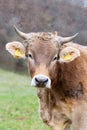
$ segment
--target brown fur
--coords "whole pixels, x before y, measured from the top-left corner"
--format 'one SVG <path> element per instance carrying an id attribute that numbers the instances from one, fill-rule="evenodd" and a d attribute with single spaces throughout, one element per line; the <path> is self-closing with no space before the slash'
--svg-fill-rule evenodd
<path id="1" fill-rule="evenodd" d="M 73 130 L 87 130 L 87 47 L 82 46 L 78 44 L 72 43 L 68 43 L 61 46 L 60 45 L 58 39 L 56 39 L 56 35 L 55 35 L 51 33 L 32 33 L 32 37 L 24 41 L 23 46 L 21 43 L 17 42 L 8 43 L 6 47 L 7 50 L 13 55 L 14 55 L 15 50 L 14 46 L 18 47 L 20 44 L 19 49 L 21 54 L 21 47 L 24 51 L 23 50 L 24 54 L 22 55 L 27 57 L 28 69 L 30 72 L 31 77 L 34 79 L 33 77 L 39 74 L 44 76 L 51 80 L 51 87 L 50 89 L 45 86 L 43 88 L 39 88 L 39 86 L 35 86 L 37 87 L 37 94 L 39 98 L 40 104 L 40 115 L 43 121 L 44 122 L 52 128 L 52 130 L 70 130 L 71 125 L 73 126 Z M 59 60 L 62 48 L 63 49 L 67 47 L 70 47 L 80 51 L 80 56 L 73 60 L 73 61 L 65 63 L 65 62 L 60 63 Z M 55 58 L 56 54 L 58 56 Z M 12 49 L 10 48 L 13 47 Z"/>
<path id="2" fill-rule="evenodd" d="M 37 74 L 43 74 L 49 76 L 52 81 L 51 88 L 50 90 L 46 88 L 41 89 L 37 88 L 38 94 L 37 92 L 40 102 L 40 113 L 42 120 L 54 130 L 67 130 L 69 129 L 71 124 L 73 124 L 73 126 L 74 130 L 86 130 L 87 128 L 87 124 L 86 126 L 87 118 L 84 116 L 87 116 L 87 70 L 87 48 L 77 44 L 71 43 L 69 43 L 63 46 L 63 48 L 66 46 L 72 46 L 80 50 L 81 56 L 69 63 L 65 63 L 61 64 L 56 61 L 57 62 L 53 63 L 51 62 L 54 55 L 58 53 L 58 51 L 55 45 L 52 43 L 48 41 L 37 40 L 37 42 L 34 42 L 29 46 L 28 51 L 33 53 L 34 58 L 35 62 L 32 64 L 29 60 L 29 65 L 30 73 L 32 77 Z M 81 122 L 79 125 L 79 121 Z"/>

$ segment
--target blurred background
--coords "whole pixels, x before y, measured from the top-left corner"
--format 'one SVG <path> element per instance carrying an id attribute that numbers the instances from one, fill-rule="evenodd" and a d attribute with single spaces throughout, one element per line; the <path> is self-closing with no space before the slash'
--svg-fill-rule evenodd
<path id="1" fill-rule="evenodd" d="M 5 49 L 5 44 L 14 40 L 21 40 L 17 35 L 14 30 L 13 25 L 15 25 L 22 31 L 27 33 L 28 32 L 50 31 L 52 32 L 57 31 L 58 31 L 58 34 L 62 36 L 69 36 L 79 32 L 79 34 L 75 40 L 75 42 L 78 42 L 79 44 L 86 45 L 87 41 L 87 0 L 8 0 L 10 1 L 4 0 L 0 0 L 0 67 L 3 68 L 13 70 L 25 70 L 26 68 L 26 62 L 25 62 L 22 60 L 15 60 Z"/>
<path id="2" fill-rule="evenodd" d="M 26 33 L 33 32 L 45 31 L 47 32 L 52 31 L 50 32 L 58 31 L 59 36 L 70 36 L 78 32 L 79 32 L 79 35 L 73 41 L 83 45 L 87 45 L 87 0 L 0 0 L 0 130 L 50 130 L 50 128 L 45 125 L 44 124 L 39 117 L 38 110 L 38 100 L 36 94 L 36 90 L 35 88 L 30 86 L 30 81 L 31 83 L 29 76 L 27 76 L 27 70 L 26 63 L 23 59 L 18 60 L 13 58 L 5 49 L 5 44 L 8 42 L 19 40 L 19 41 L 23 40 L 15 33 L 13 26 L 14 25 L 15 25 L 22 31 Z M 22 75 L 19 73 L 22 72 Z"/>

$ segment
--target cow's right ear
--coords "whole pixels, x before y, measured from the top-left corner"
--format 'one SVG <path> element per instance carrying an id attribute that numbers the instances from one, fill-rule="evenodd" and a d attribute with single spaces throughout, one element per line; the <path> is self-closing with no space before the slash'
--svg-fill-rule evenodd
<path id="1" fill-rule="evenodd" d="M 25 58 L 25 48 L 22 43 L 21 43 L 17 41 L 12 41 L 14 42 L 10 42 L 5 45 L 7 46 L 5 46 L 7 51 L 13 55 L 13 57 L 18 58 Z"/>

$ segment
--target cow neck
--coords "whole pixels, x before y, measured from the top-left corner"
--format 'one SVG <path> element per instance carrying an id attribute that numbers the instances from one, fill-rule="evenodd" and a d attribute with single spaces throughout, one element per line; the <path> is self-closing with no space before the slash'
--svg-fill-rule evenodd
<path id="1" fill-rule="evenodd" d="M 71 64 L 65 64 L 59 65 L 58 69 L 57 80 L 56 79 L 55 83 L 52 84 L 52 90 L 55 96 L 56 95 L 59 99 L 59 97 L 63 99 L 69 98 L 73 98 L 74 99 L 82 97 L 83 93 L 83 85 L 81 79 L 83 78 L 79 76 L 79 79 L 78 77 L 79 69 L 74 65 L 76 64 L 71 63 L 73 64 L 69 63 Z M 73 74 L 75 73 L 76 75 Z"/>

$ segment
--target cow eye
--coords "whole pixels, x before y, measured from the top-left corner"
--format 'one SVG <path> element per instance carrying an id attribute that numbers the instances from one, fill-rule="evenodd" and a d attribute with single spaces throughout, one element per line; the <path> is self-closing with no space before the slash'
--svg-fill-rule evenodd
<path id="1" fill-rule="evenodd" d="M 53 61 L 55 61 L 59 58 L 56 56 L 58 55 L 54 56 Z"/>
<path id="2" fill-rule="evenodd" d="M 32 59 L 33 59 L 33 58 L 32 54 L 28 54 L 28 57 Z"/>

